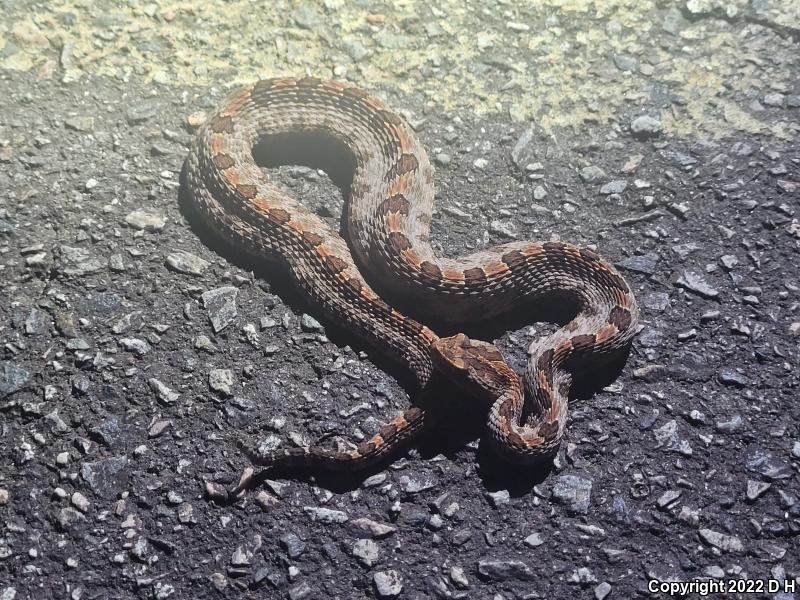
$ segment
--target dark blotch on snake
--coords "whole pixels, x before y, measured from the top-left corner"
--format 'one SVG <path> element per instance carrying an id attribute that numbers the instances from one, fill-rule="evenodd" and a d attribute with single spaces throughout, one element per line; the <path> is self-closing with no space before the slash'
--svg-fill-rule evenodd
<path id="1" fill-rule="evenodd" d="M 247 200 L 255 198 L 258 193 L 258 189 L 255 185 L 247 184 L 240 184 L 236 186 L 236 190 L 240 196 Z"/>
<path id="2" fill-rule="evenodd" d="M 630 326 L 632 317 L 630 311 L 620 306 L 616 306 L 610 310 L 608 319 L 608 323 L 614 325 L 621 331 L 626 329 Z"/>
<path id="3" fill-rule="evenodd" d="M 405 325 L 414 335 L 418 335 L 422 331 L 424 327 L 421 323 L 412 319 L 407 318 L 405 321 Z"/>
<path id="4" fill-rule="evenodd" d="M 339 273 L 346 269 L 348 265 L 346 261 L 336 256 L 332 255 L 328 255 L 325 257 L 325 261 L 329 268 L 335 273 Z"/>
<path id="5" fill-rule="evenodd" d="M 321 235 L 311 231 L 304 230 L 302 234 L 303 239 L 308 243 L 315 247 L 323 243 L 325 239 Z"/>
<path id="6" fill-rule="evenodd" d="M 590 348 L 595 344 L 596 340 L 596 336 L 593 334 L 583 334 L 572 337 L 571 340 L 574 348 L 579 349 L 586 349 Z"/>
<path id="7" fill-rule="evenodd" d="M 562 252 L 565 247 L 565 243 L 558 241 L 549 241 L 542 245 L 545 251 L 552 252 Z"/>
<path id="8" fill-rule="evenodd" d="M 525 256 L 520 252 L 515 250 L 505 254 L 501 257 L 502 261 L 511 269 L 513 270 L 517 268 L 525 266 Z"/>
<path id="9" fill-rule="evenodd" d="M 482 268 L 478 267 L 468 269 L 463 272 L 464 278 L 466 283 L 480 283 L 485 282 L 487 278 L 485 273 Z"/>
<path id="10" fill-rule="evenodd" d="M 233 133 L 234 130 L 233 125 L 233 119 L 229 116 L 216 116 L 209 122 L 209 126 L 212 131 L 216 133 Z"/>
<path id="11" fill-rule="evenodd" d="M 390 232 L 388 237 L 390 245 L 393 249 L 399 252 L 410 249 L 412 247 L 411 243 L 405 235 L 401 233 L 397 232 Z"/>
<path id="12" fill-rule="evenodd" d="M 549 421 L 542 424 L 539 430 L 539 434 L 546 439 L 553 438 L 557 434 L 558 430 L 558 422 Z"/>
<path id="13" fill-rule="evenodd" d="M 437 282 L 441 281 L 442 274 L 441 269 L 435 264 L 428 261 L 425 261 L 420 264 L 420 268 L 423 274 L 428 278 Z"/>
<path id="14" fill-rule="evenodd" d="M 537 362 L 537 368 L 542 371 L 549 375 L 552 371 L 552 363 L 554 354 L 554 350 L 551 348 L 542 353 L 539 358 Z"/>
<path id="15" fill-rule="evenodd" d="M 274 80 L 260 80 L 254 84 L 251 94 L 255 96 L 267 93 L 274 88 Z"/>
<path id="16" fill-rule="evenodd" d="M 589 262 L 599 261 L 601 257 L 594 252 L 586 248 L 580 248 L 579 251 L 580 254 L 583 259 Z"/>
<path id="17" fill-rule="evenodd" d="M 389 423 L 380 428 L 379 435 L 385 440 L 390 438 L 396 435 L 398 431 L 398 427 L 393 423 Z"/>
<path id="18" fill-rule="evenodd" d="M 318 87 L 321 82 L 321 79 L 316 77 L 312 77 L 304 77 L 297 80 L 297 86 L 305 88 L 314 88 Z"/>
<path id="19" fill-rule="evenodd" d="M 381 111 L 381 117 L 388 123 L 396 127 L 402 127 L 404 124 L 401 118 L 397 115 L 389 111 Z"/>
<path id="20" fill-rule="evenodd" d="M 228 155 L 223 153 L 213 155 L 212 161 L 215 167 L 219 169 L 224 170 L 232 167 L 235 163 L 234 159 Z"/>
<path id="21" fill-rule="evenodd" d="M 364 91 L 356 87 L 348 87 L 342 90 L 342 94 L 356 99 L 362 100 L 370 96 Z"/>
<path id="22" fill-rule="evenodd" d="M 412 154 L 406 153 L 401 155 L 393 166 L 389 170 L 386 175 L 386 181 L 391 181 L 396 178 L 417 169 L 419 165 L 417 158 Z"/>
<path id="23" fill-rule="evenodd" d="M 382 202 L 379 207 L 381 214 L 386 215 L 393 213 L 398 213 L 407 216 L 409 212 L 410 204 L 403 194 L 398 193 L 391 196 Z"/>
<path id="24" fill-rule="evenodd" d="M 358 294 L 362 291 L 363 283 L 359 279 L 355 278 L 349 278 L 345 283 L 349 288 Z"/>
<path id="25" fill-rule="evenodd" d="M 271 220 L 279 224 L 284 224 L 290 221 L 291 217 L 290 213 L 284 209 L 278 208 L 270 208 L 268 211 L 268 215 Z"/>
<path id="26" fill-rule="evenodd" d="M 372 441 L 368 441 L 361 444 L 357 447 L 357 451 L 360 455 L 365 456 L 373 452 L 376 448 L 376 444 Z"/>
<path id="27" fill-rule="evenodd" d="M 624 280 L 619 274 L 611 271 L 608 275 L 612 285 L 624 293 L 629 293 L 630 289 Z"/>

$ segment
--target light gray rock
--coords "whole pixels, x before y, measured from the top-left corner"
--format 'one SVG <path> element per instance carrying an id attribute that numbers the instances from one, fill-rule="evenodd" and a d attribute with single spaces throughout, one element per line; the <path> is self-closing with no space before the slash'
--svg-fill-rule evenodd
<path id="1" fill-rule="evenodd" d="M 525 538 L 524 543 L 530 547 L 534 548 L 540 546 L 544 544 L 544 540 L 540 534 L 535 532 Z"/>
<path id="2" fill-rule="evenodd" d="M 630 271 L 651 275 L 655 273 L 655 269 L 660 257 L 655 253 L 646 253 L 648 254 L 629 256 L 615 264 L 620 267 Z"/>
<path id="3" fill-rule="evenodd" d="M 295 534 L 290 532 L 281 536 L 280 541 L 281 546 L 286 550 L 287 554 L 290 558 L 295 559 L 302 555 L 306 548 L 306 544 Z"/>
<path id="4" fill-rule="evenodd" d="M 507 581 L 512 580 L 533 581 L 536 577 L 534 573 L 527 564 L 518 560 L 487 560 L 478 561 L 478 572 L 482 577 L 496 581 Z"/>
<path id="5" fill-rule="evenodd" d="M 608 596 L 611 591 L 611 586 L 607 581 L 603 581 L 594 588 L 594 593 L 596 600 L 604 600 Z"/>
<path id="6" fill-rule="evenodd" d="M 127 474 L 125 471 L 129 460 L 124 456 L 118 456 L 99 460 L 94 462 L 83 463 L 81 467 L 81 476 L 93 492 L 102 497 L 108 498 L 113 496 L 127 485 Z"/>
<path id="7" fill-rule="evenodd" d="M 0 399 L 4 398 L 21 389 L 28 381 L 31 375 L 26 369 L 22 368 L 11 362 L 0 362 Z"/>
<path id="8" fill-rule="evenodd" d="M 600 189 L 600 194 L 603 195 L 620 194 L 626 190 L 627 186 L 627 182 L 624 180 L 613 180 L 603 185 Z"/>
<path id="9" fill-rule="evenodd" d="M 721 550 L 728 552 L 742 552 L 744 547 L 740 539 L 736 536 L 724 534 L 707 528 L 699 529 L 699 536 L 704 542 Z"/>
<path id="10" fill-rule="evenodd" d="M 129 213 L 125 218 L 125 222 L 134 229 L 154 232 L 162 230 L 166 223 L 166 217 L 159 212 L 141 209 L 137 209 Z"/>
<path id="11" fill-rule="evenodd" d="M 152 350 L 147 341 L 137 338 L 123 338 L 119 340 L 121 346 L 127 351 L 139 356 L 143 356 Z"/>
<path id="12" fill-rule="evenodd" d="M 345 512 L 321 507 L 307 507 L 309 506 L 303 508 L 304 512 L 312 519 L 310 520 L 330 524 L 338 524 L 347 522 L 349 518 Z"/>
<path id="13" fill-rule="evenodd" d="M 170 404 L 174 402 L 179 398 L 179 394 L 167 386 L 162 382 L 155 378 L 148 379 L 148 385 L 160 401 L 166 404 Z"/>
<path id="14" fill-rule="evenodd" d="M 396 527 L 386 524 L 377 522 L 367 518 L 360 518 L 350 521 L 351 525 L 362 531 L 369 533 L 374 539 L 381 539 L 389 536 L 396 532 Z"/>
<path id="15" fill-rule="evenodd" d="M 315 332 L 320 333 L 324 332 L 324 327 L 312 316 L 307 314 L 303 314 L 300 320 L 301 330 L 308 332 Z"/>
<path id="16" fill-rule="evenodd" d="M 210 264 L 209 262 L 195 255 L 185 251 L 177 250 L 169 254 L 166 259 L 167 266 L 176 271 L 181 273 L 199 276 L 207 269 Z"/>
<path id="17" fill-rule="evenodd" d="M 203 304 L 207 311 L 211 323 L 215 333 L 218 333 L 230 324 L 237 316 L 237 307 L 236 302 L 238 294 L 238 289 L 231 286 L 226 286 L 204 292 L 201 297 Z"/>
<path id="18" fill-rule="evenodd" d="M 210 371 L 208 378 L 209 387 L 214 391 L 225 396 L 232 396 L 233 394 L 232 388 L 234 384 L 234 380 L 232 371 L 228 369 L 214 369 Z"/>
<path id="19" fill-rule="evenodd" d="M 703 297 L 711 299 L 719 296 L 719 291 L 712 287 L 705 279 L 702 275 L 689 271 L 684 271 L 676 282 L 676 285 Z"/>
<path id="20" fill-rule="evenodd" d="M 59 260 L 58 267 L 58 271 L 65 275 L 73 277 L 80 277 L 97 272 L 105 268 L 106 264 L 87 250 L 83 248 L 64 246 L 60 246 L 58 253 Z"/>
<path id="21" fill-rule="evenodd" d="M 378 545 L 373 541 L 369 539 L 359 539 L 353 544 L 352 553 L 364 567 L 370 568 L 378 562 L 380 550 Z"/>
<path id="22" fill-rule="evenodd" d="M 498 490 L 500 491 L 492 492 L 488 493 L 490 501 L 494 507 L 499 507 L 508 504 L 510 501 L 510 493 L 506 490 Z"/>
<path id="23" fill-rule="evenodd" d="M 555 500 L 566 505 L 571 512 L 581 514 L 585 514 L 588 510 L 590 504 L 592 485 L 592 481 L 578 476 L 570 475 L 565 475 L 558 478 L 553 488 L 552 495 Z"/>
<path id="24" fill-rule="evenodd" d="M 660 121 L 648 115 L 643 115 L 636 118 L 631 122 L 630 127 L 632 133 L 635 137 L 644 138 L 654 137 L 661 133 L 662 129 L 662 125 Z"/>
<path id="25" fill-rule="evenodd" d="M 27 335 L 45 335 L 49 330 L 51 320 L 49 314 L 44 311 L 34 308 L 32 308 L 25 322 L 25 331 Z"/>
<path id="26" fill-rule="evenodd" d="M 749 502 L 753 502 L 769 490 L 772 485 L 769 483 L 751 480 L 747 481 L 746 497 Z"/>
<path id="27" fill-rule="evenodd" d="M 746 457 L 745 468 L 749 471 L 761 474 L 768 479 L 773 481 L 787 479 L 792 476 L 792 468 L 786 463 L 777 458 L 770 453 L 759 449 L 752 452 Z"/>
<path id="28" fill-rule="evenodd" d="M 373 577 L 374 585 L 377 593 L 380 598 L 393 598 L 399 596 L 403 589 L 403 580 L 400 574 L 396 570 L 377 571 Z"/>
<path id="29" fill-rule="evenodd" d="M 597 183 L 603 180 L 606 176 L 605 171 L 599 167 L 592 165 L 582 168 L 579 175 L 583 181 L 587 183 Z"/>

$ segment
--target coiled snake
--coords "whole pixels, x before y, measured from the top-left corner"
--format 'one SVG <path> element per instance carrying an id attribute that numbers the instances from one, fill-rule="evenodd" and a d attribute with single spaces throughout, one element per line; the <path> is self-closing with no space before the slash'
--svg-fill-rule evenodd
<path id="1" fill-rule="evenodd" d="M 493 445 L 505 459 L 526 464 L 553 455 L 562 437 L 566 421 L 568 395 L 574 371 L 612 361 L 627 349 L 637 329 L 638 309 L 633 294 L 621 275 L 593 251 L 561 242 L 513 242 L 453 260 L 436 256 L 428 241 L 434 195 L 432 166 L 417 136 L 400 117 L 360 89 L 341 83 L 309 77 L 263 80 L 231 93 L 198 131 L 187 160 L 185 184 L 200 216 L 225 238 L 253 253 L 283 260 L 296 284 L 332 319 L 408 366 L 422 390 L 438 371 L 490 405 L 488 428 Z M 354 166 L 346 219 L 350 246 L 322 220 L 268 179 L 253 159 L 253 146 L 267 136 L 311 134 L 338 140 Z M 520 378 L 493 345 L 460 334 L 442 339 L 426 326 L 400 313 L 375 293 L 366 278 L 387 297 L 395 294 L 432 309 L 437 318 L 457 322 L 484 319 L 556 293 L 577 303 L 578 315 L 556 332 L 537 342 L 530 350 L 529 366 Z M 432 416 L 425 406 L 410 408 L 352 451 L 334 451 L 315 446 L 263 452 L 243 441 L 238 444 L 253 463 L 266 466 L 306 466 L 333 469 L 356 469 L 372 463 L 418 433 Z"/>

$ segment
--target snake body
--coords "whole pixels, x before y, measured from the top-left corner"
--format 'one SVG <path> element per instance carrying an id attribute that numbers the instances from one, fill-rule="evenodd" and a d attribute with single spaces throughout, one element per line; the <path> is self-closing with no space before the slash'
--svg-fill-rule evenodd
<path id="1" fill-rule="evenodd" d="M 408 367 L 423 391 L 434 373 L 441 373 L 490 406 L 488 428 L 494 448 L 512 462 L 531 463 L 553 454 L 564 432 L 572 375 L 588 366 L 604 365 L 626 351 L 637 329 L 639 308 L 624 277 L 593 251 L 561 242 L 514 242 L 456 259 L 439 258 L 430 247 L 429 235 L 434 196 L 433 169 L 418 138 L 403 119 L 359 88 L 337 82 L 307 77 L 263 80 L 232 92 L 200 127 L 186 162 L 186 186 L 198 213 L 216 232 L 249 252 L 283 261 L 296 284 L 332 319 Z M 253 158 L 253 146 L 273 135 L 310 135 L 336 140 L 354 167 L 346 218 L 350 248 L 342 237 L 265 175 Z M 579 309 L 570 323 L 532 345 L 528 365 L 521 378 L 506 362 L 495 346 L 460 334 L 444 338 L 385 302 L 367 282 L 367 278 L 386 298 L 395 294 L 427 308 L 439 319 L 460 322 L 495 316 L 517 306 L 555 295 L 571 300 Z M 238 444 L 252 462 L 266 466 L 304 466 L 352 470 L 374 462 L 414 436 L 433 418 L 430 409 L 415 406 L 382 427 L 377 434 L 351 451 L 336 451 L 315 446 L 263 452 L 243 441 Z"/>

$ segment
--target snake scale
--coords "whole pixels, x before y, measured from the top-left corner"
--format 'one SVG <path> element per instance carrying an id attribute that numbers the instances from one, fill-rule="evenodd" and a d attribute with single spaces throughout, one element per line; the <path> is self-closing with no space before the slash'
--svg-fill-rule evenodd
<path id="1" fill-rule="evenodd" d="M 593 251 L 558 241 L 508 243 L 453 260 L 437 256 L 428 243 L 434 197 L 433 168 L 417 136 L 401 117 L 357 87 L 312 77 L 263 80 L 232 92 L 208 118 L 197 133 L 186 162 L 186 185 L 196 211 L 220 236 L 254 254 L 282 261 L 296 284 L 332 319 L 410 369 L 420 389 L 425 389 L 434 373 L 440 373 L 489 406 L 488 430 L 494 447 L 503 458 L 516 463 L 531 463 L 553 455 L 563 435 L 567 416 L 567 400 L 574 373 L 611 362 L 627 350 L 636 332 L 639 312 L 631 289 L 619 273 Z M 354 168 L 346 210 L 346 228 L 350 245 L 317 216 L 268 178 L 253 159 L 253 147 L 270 135 L 310 135 L 336 140 Z M 460 334 L 441 338 L 423 324 L 402 314 L 372 290 L 375 286 L 386 298 L 396 294 L 431 312 L 438 319 L 457 323 L 494 317 L 519 305 L 554 297 L 568 299 L 579 307 L 572 321 L 532 345 L 527 367 L 521 377 L 507 364 L 495 346 Z M 378 433 L 349 452 L 313 446 L 264 452 L 246 442 L 237 444 L 254 464 L 272 467 L 308 467 L 330 469 L 357 469 L 375 462 L 414 436 L 433 419 L 430 409 L 414 406 L 382 427 Z"/>

